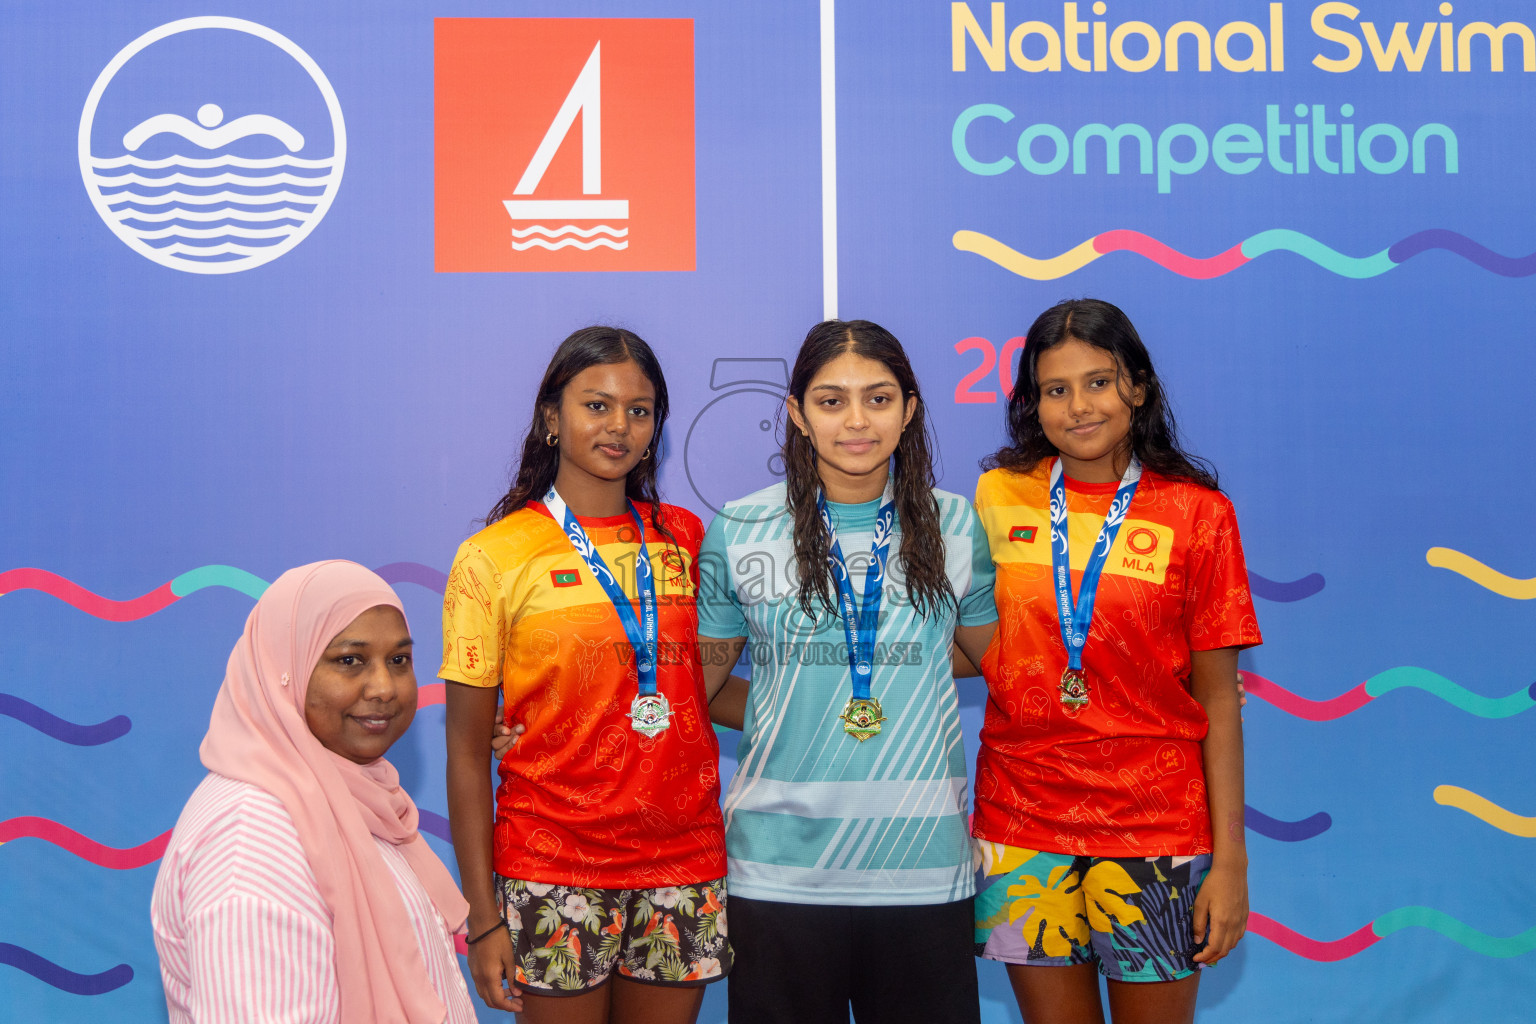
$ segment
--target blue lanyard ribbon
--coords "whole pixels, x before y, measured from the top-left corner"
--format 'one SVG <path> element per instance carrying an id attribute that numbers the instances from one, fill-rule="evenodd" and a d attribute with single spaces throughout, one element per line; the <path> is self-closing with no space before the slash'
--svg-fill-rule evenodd
<path id="1" fill-rule="evenodd" d="M 1083 653 L 1091 624 L 1098 583 L 1119 529 L 1126 517 L 1141 476 L 1140 461 L 1133 457 L 1125 471 L 1083 572 L 1079 595 L 1074 605 L 1071 584 L 1071 566 L 1065 481 L 1061 459 L 1055 460 L 1050 473 L 1050 503 L 1052 564 L 1060 630 L 1067 653 L 1069 670 L 1081 670 Z"/>
<path id="2" fill-rule="evenodd" d="M 830 510 L 822 494 L 818 493 L 818 509 L 829 538 L 828 560 L 837 587 L 840 613 L 844 630 L 852 679 L 854 700 L 869 699 L 876 631 L 883 597 L 883 586 L 894 522 L 894 502 L 888 485 L 885 500 L 877 513 L 871 550 L 871 563 L 866 574 L 862 604 L 855 603 L 847 566 L 837 536 Z"/>
<path id="3" fill-rule="evenodd" d="M 543 498 L 543 503 L 563 529 L 570 542 L 604 590 L 619 617 L 627 638 L 635 651 L 640 696 L 650 696 L 657 693 L 656 653 L 658 627 L 657 604 L 653 573 L 646 546 L 643 519 L 633 502 L 626 502 L 638 531 L 639 549 L 636 564 L 636 578 L 641 610 L 639 621 L 629 598 L 621 588 L 582 526 L 552 486 Z"/>

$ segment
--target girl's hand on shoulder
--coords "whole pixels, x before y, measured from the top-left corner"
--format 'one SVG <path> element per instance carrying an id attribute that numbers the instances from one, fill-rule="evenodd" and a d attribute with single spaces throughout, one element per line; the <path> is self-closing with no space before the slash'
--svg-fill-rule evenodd
<path id="1" fill-rule="evenodd" d="M 514 747 L 525 730 L 525 726 L 521 723 L 510 726 L 498 720 L 493 730 L 492 739 L 492 748 L 494 757 L 498 761 L 502 760 L 510 750 Z"/>
<path id="2" fill-rule="evenodd" d="M 1212 866 L 1201 886 L 1193 909 L 1193 929 L 1196 942 L 1205 941 L 1207 947 L 1193 958 L 1198 963 L 1213 965 L 1229 954 L 1245 934 L 1249 911 L 1248 889 L 1245 869 L 1228 866 Z"/>
<path id="3" fill-rule="evenodd" d="M 515 983 L 517 965 L 515 952 L 508 929 L 504 925 L 500 930 L 468 946 L 468 956 L 470 971 L 477 992 L 488 1007 L 508 1012 L 520 1013 L 523 1008 L 520 990 Z"/>

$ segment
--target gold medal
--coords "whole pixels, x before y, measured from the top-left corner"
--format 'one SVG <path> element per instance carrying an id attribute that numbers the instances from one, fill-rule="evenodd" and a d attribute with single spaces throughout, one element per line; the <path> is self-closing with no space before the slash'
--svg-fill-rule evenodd
<path id="1" fill-rule="evenodd" d="M 879 700 L 874 698 L 850 698 L 840 718 L 844 723 L 844 731 L 861 742 L 881 732 L 881 723 L 885 721 Z"/>
<path id="2" fill-rule="evenodd" d="M 1063 672 L 1059 686 L 1059 699 L 1068 717 L 1074 717 L 1090 703 L 1090 689 L 1085 673 L 1080 669 L 1068 668 Z"/>

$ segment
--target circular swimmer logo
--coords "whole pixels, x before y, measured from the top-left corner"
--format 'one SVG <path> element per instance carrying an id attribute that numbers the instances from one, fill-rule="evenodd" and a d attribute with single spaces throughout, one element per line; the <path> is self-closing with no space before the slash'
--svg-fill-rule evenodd
<path id="1" fill-rule="evenodd" d="M 716 514 L 722 514 L 726 503 L 783 479 L 785 471 L 774 427 L 783 409 L 788 387 L 788 364 L 784 359 L 719 357 L 712 363 L 710 389 L 720 393 L 703 407 L 689 426 L 684 444 L 684 467 L 695 494 Z"/>
<path id="2" fill-rule="evenodd" d="M 129 247 L 161 266 L 196 274 L 227 274 L 251 269 L 283 256 L 306 238 L 330 208 L 342 177 L 347 147 L 342 113 L 333 88 L 315 61 L 287 37 L 265 26 L 234 18 L 210 16 L 176 20 L 145 33 L 120 51 L 97 77 L 82 111 L 78 140 L 79 166 L 92 204 L 109 228 Z"/>

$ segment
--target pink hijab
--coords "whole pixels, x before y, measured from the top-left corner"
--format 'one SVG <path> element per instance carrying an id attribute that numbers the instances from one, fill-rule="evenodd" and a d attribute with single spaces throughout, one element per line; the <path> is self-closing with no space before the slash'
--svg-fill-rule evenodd
<path id="1" fill-rule="evenodd" d="M 323 561 L 293 569 L 279 577 L 257 602 L 232 653 L 200 753 L 203 764 L 212 772 L 258 786 L 278 799 L 290 814 L 321 895 L 332 913 L 342 1022 L 442 1022 L 446 1009 L 435 993 L 395 880 L 374 844 L 375 836 L 397 846 L 452 931 L 462 928 L 469 909 L 447 870 L 418 832 L 418 811 L 387 759 L 361 766 L 324 747 L 308 728 L 303 710 L 309 677 L 328 644 L 363 611 L 384 604 L 404 611 L 393 589 L 369 569 L 348 561 Z"/>

